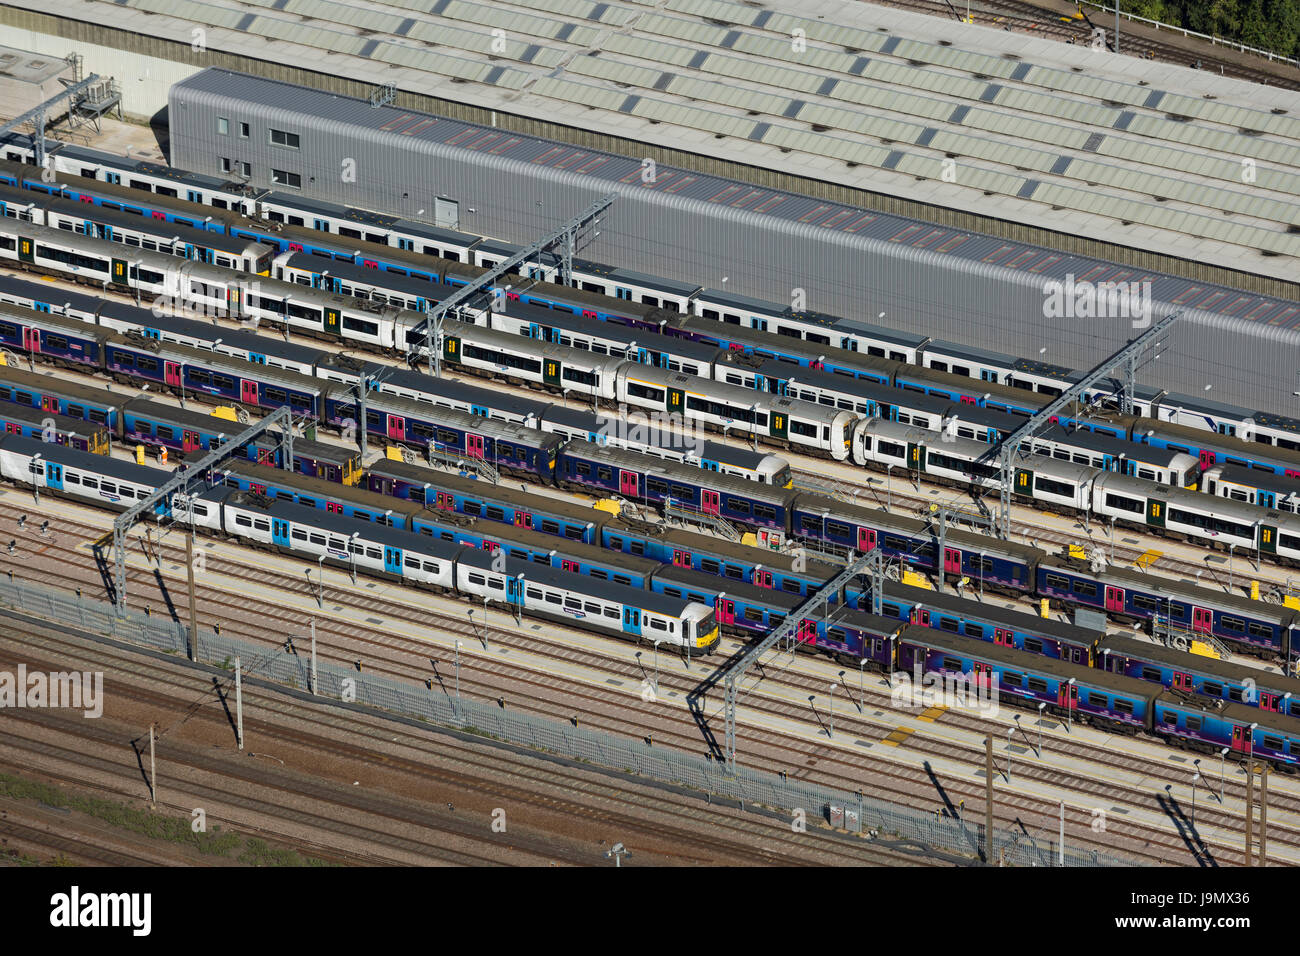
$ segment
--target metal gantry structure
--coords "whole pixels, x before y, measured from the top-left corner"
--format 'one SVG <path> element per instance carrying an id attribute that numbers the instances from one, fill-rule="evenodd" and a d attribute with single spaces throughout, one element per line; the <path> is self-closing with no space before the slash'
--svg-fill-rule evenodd
<path id="1" fill-rule="evenodd" d="M 1103 360 L 1024 423 L 981 456 L 981 463 L 997 458 L 1000 471 L 1000 510 L 997 527 L 1000 538 L 1008 539 L 1010 531 L 1010 505 L 1013 489 L 1015 460 L 1023 442 L 1053 422 L 1061 411 L 1082 395 L 1086 390 L 1118 367 L 1124 369 L 1125 377 L 1120 403 L 1126 414 L 1132 413 L 1137 366 L 1142 353 L 1184 314 L 1180 310 L 1160 319 L 1121 349 Z"/>
<path id="2" fill-rule="evenodd" d="M 91 74 L 84 79 L 73 83 L 58 93 L 19 116 L 0 124 L 0 137 L 29 122 L 34 125 L 33 142 L 35 163 L 38 168 L 44 168 L 46 159 L 45 144 L 45 132 L 48 112 L 62 100 L 70 98 L 74 105 L 79 96 L 100 84 L 102 78 L 97 74 Z"/>
<path id="3" fill-rule="evenodd" d="M 772 630 L 759 642 L 745 652 L 727 671 L 724 678 L 724 713 L 725 731 L 724 754 L 728 773 L 734 773 L 736 764 L 736 711 L 740 683 L 748 671 L 769 649 L 784 642 L 791 651 L 797 644 L 801 625 L 820 603 L 822 607 L 821 618 L 826 617 L 830 596 L 839 594 L 841 607 L 845 606 L 843 590 L 852 579 L 870 572 L 871 612 L 880 616 L 884 582 L 884 562 L 880 549 L 873 549 L 855 560 L 808 598 L 786 618 L 782 624 Z"/>
<path id="4" fill-rule="evenodd" d="M 152 511 L 158 503 L 166 500 L 175 494 L 187 492 L 191 485 L 206 481 L 206 473 L 276 425 L 283 425 L 282 439 L 284 467 L 292 471 L 292 409 L 288 406 L 282 406 L 226 443 L 206 455 L 191 467 L 174 475 L 146 498 L 142 499 L 114 520 L 112 531 L 115 559 L 114 602 L 118 613 L 124 610 L 126 590 L 126 538 L 131 528 L 140 517 Z"/>
<path id="5" fill-rule="evenodd" d="M 571 284 L 573 254 L 576 244 L 576 233 L 585 223 L 598 215 L 616 200 L 617 193 L 609 193 L 594 202 L 581 213 L 543 237 L 535 241 L 495 266 L 474 281 L 429 308 L 426 318 L 409 332 L 408 343 L 412 342 L 417 334 L 424 330 L 424 346 L 428 352 L 428 364 L 430 375 L 439 375 L 441 370 L 440 355 L 442 323 L 446 315 L 483 291 L 494 282 L 534 256 L 542 253 L 557 242 L 564 240 L 564 249 L 561 259 L 561 277 L 563 284 Z M 407 357 L 408 364 L 418 364 L 420 344 L 410 344 Z"/>

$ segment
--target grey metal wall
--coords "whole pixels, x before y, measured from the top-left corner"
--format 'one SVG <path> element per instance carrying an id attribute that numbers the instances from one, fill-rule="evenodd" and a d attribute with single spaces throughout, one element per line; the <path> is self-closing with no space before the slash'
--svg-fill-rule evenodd
<path id="1" fill-rule="evenodd" d="M 1032 277 L 879 241 L 771 219 L 694 200 L 630 188 L 598 224 L 599 235 L 582 253 L 595 260 L 788 304 L 795 289 L 805 290 L 807 308 L 863 319 L 896 328 L 1077 368 L 1088 368 L 1137 334 L 1127 319 L 1045 319 L 1044 291 Z M 304 195 L 432 221 L 435 196 L 446 196 L 460 203 L 460 229 L 522 243 L 565 221 L 609 187 L 574 174 L 346 125 L 324 117 L 309 117 L 220 94 L 174 89 L 169 109 L 175 166 L 220 175 L 220 157 L 252 163 L 254 184 L 269 187 L 272 166 L 301 174 Z M 1269 411 L 1291 412 L 1300 360 L 1300 337 L 1249 323 L 1194 312 L 1175 328 L 1157 363 L 1140 376 L 1146 384 Z M 285 150 L 268 145 L 268 126 L 300 133 L 301 150 Z M 230 135 L 217 133 L 217 116 L 230 119 Z M 250 137 L 238 138 L 238 123 L 250 123 Z M 355 181 L 343 176 L 347 160 L 354 162 Z"/>

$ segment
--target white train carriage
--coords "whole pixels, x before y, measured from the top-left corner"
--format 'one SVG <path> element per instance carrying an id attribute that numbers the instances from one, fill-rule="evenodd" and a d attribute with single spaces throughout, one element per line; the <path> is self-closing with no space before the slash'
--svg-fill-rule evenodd
<path id="1" fill-rule="evenodd" d="M 1256 469 L 1232 465 L 1217 465 L 1201 474 L 1200 491 L 1208 495 L 1294 514 L 1300 514 L 1300 480 Z"/>
<path id="2" fill-rule="evenodd" d="M 618 373 L 616 400 L 625 405 L 655 410 L 718 430 L 794 446 L 841 461 L 849 458 L 854 426 L 860 419 L 856 413 L 821 406 L 657 368 L 624 362 Z"/>
<path id="3" fill-rule="evenodd" d="M 591 402 L 617 400 L 618 370 L 628 363 L 618 358 L 547 343 L 479 326 L 458 323 L 443 328 L 441 346 L 444 360 L 477 374 L 522 382 Z"/>
<path id="4" fill-rule="evenodd" d="M 15 484 L 117 511 L 124 511 L 146 498 L 171 477 L 168 472 L 81 451 L 54 443 L 46 443 L 14 434 L 0 436 L 0 476 Z M 157 511 L 165 510 L 165 503 Z"/>

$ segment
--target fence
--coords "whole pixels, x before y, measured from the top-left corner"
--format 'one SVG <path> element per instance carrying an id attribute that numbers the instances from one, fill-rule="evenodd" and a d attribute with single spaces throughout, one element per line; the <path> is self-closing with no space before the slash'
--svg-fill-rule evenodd
<path id="1" fill-rule="evenodd" d="M 1121 10 L 1119 15 L 1131 22 L 1139 22 L 1147 24 L 1158 30 L 1167 30 L 1181 35 L 1210 41 L 1212 45 L 1219 45 L 1256 55 L 1265 57 L 1271 61 L 1277 61 L 1300 67 L 1300 60 L 1289 58 L 1272 51 L 1252 47 L 1220 37 L 1204 34 L 1181 27 L 1146 18 Z M 1091 0 L 1080 0 L 1100 12 L 1114 14 L 1115 9 L 1113 1 L 1108 5 Z"/>
<path id="2" fill-rule="evenodd" d="M 899 806 L 863 795 L 838 792 L 773 774 L 741 767 L 731 776 L 713 759 L 540 717 L 510 711 L 494 703 L 455 696 L 421 683 L 405 683 L 382 675 L 361 673 L 352 668 L 322 659 L 317 666 L 317 692 L 323 699 L 344 700 L 602 767 L 683 787 L 750 806 L 790 812 L 798 809 L 851 832 L 867 832 L 880 841 L 909 843 L 920 853 L 961 858 L 955 862 L 975 863 L 983 858 L 984 830 L 982 822 L 966 822 L 955 817 Z M 119 617 L 110 604 L 37 584 L 0 578 L 0 604 L 48 621 L 182 657 L 188 654 L 187 628 L 175 620 L 153 618 L 129 609 Z M 270 647 L 199 629 L 196 659 L 226 669 L 239 656 L 244 676 L 305 690 L 311 689 L 310 658 L 301 648 Z M 993 861 L 1008 866 L 1057 866 L 1061 856 L 1054 833 L 1038 836 L 994 830 Z M 1064 853 L 1065 866 L 1127 866 L 1133 863 L 1104 854 L 1067 848 Z"/>

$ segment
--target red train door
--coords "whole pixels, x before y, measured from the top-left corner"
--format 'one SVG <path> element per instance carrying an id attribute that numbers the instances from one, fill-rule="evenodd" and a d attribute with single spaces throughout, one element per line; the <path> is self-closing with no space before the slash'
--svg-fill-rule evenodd
<path id="1" fill-rule="evenodd" d="M 1172 685 L 1174 689 L 1189 691 L 1193 691 L 1193 685 L 1191 675 L 1179 672 L 1174 672 L 1172 676 Z"/>
<path id="2" fill-rule="evenodd" d="M 25 328 L 23 331 L 23 340 L 24 348 L 29 351 L 35 353 L 40 353 L 41 349 L 41 344 L 40 329 Z"/>
<path id="3" fill-rule="evenodd" d="M 59 411 L 59 402 L 57 396 L 43 395 L 41 398 L 41 410 L 56 413 Z"/>
<path id="4" fill-rule="evenodd" d="M 753 584 L 758 587 L 769 589 L 773 588 L 773 576 L 771 572 L 760 569 L 757 569 L 753 576 Z"/>
<path id="5" fill-rule="evenodd" d="M 181 387 L 181 366 L 176 362 L 165 361 L 164 366 L 164 383 L 169 386 L 177 387 Z"/>
<path id="6" fill-rule="evenodd" d="M 561 570 L 577 573 L 579 569 L 578 562 L 568 559 L 562 559 L 562 563 Z"/>
<path id="7" fill-rule="evenodd" d="M 274 466 L 276 464 L 275 457 L 275 449 L 258 448 L 256 451 L 258 464 Z M 192 449 L 186 448 L 187 451 Z"/>
<path id="8" fill-rule="evenodd" d="M 514 522 L 515 526 L 529 528 L 533 528 L 533 516 L 529 513 L 520 511 L 516 511 L 514 515 Z"/>
<path id="9" fill-rule="evenodd" d="M 12 423 L 6 423 L 6 433 L 13 434 L 17 434 L 21 433 L 21 424 L 10 422 Z"/>
<path id="10" fill-rule="evenodd" d="M 1240 725 L 1233 725 L 1231 741 L 1231 749 L 1235 751 L 1246 752 L 1250 747 L 1250 735 L 1248 729 Z"/>
<path id="11" fill-rule="evenodd" d="M 864 552 L 872 550 L 876 547 L 877 536 L 875 530 L 863 528 L 859 528 L 857 540 L 858 542 L 858 550 Z"/>
<path id="12" fill-rule="evenodd" d="M 923 608 L 914 608 L 911 614 L 911 623 L 923 626 L 930 626 L 930 610 Z"/>
<path id="13" fill-rule="evenodd" d="M 337 502 L 327 502 L 326 507 L 327 513 L 337 514 L 341 514 L 343 510 L 342 504 Z"/>
<path id="14" fill-rule="evenodd" d="M 198 434 L 191 430 L 183 430 L 182 447 L 184 452 L 190 452 L 196 450 L 200 447 L 200 442 Z"/>
<path id="15" fill-rule="evenodd" d="M 1123 589 L 1111 586 L 1107 586 L 1105 590 L 1105 610 L 1108 612 L 1118 612 L 1122 613 L 1124 610 L 1124 593 Z"/>
<path id="16" fill-rule="evenodd" d="M 387 435 L 390 439 L 399 440 L 404 439 L 404 420 L 401 416 L 387 415 Z"/>
<path id="17" fill-rule="evenodd" d="M 1212 610 L 1194 606 L 1192 627 L 1194 631 L 1201 633 L 1209 633 L 1212 629 Z"/>
<path id="18" fill-rule="evenodd" d="M 1199 455 L 1200 467 L 1202 471 L 1208 470 L 1214 466 L 1216 457 L 1214 451 L 1202 450 Z"/>
<path id="19" fill-rule="evenodd" d="M 718 492 L 706 490 L 702 490 L 701 495 L 702 507 L 702 511 L 708 514 L 719 514 L 720 508 L 720 497 Z"/>
<path id="20" fill-rule="evenodd" d="M 1011 630 L 1004 628 L 995 628 L 994 639 L 994 643 L 1001 646 L 1010 647 L 1014 646 L 1014 641 Z"/>
<path id="21" fill-rule="evenodd" d="M 466 434 L 466 450 L 468 457 L 479 459 L 484 458 L 484 441 L 482 435 Z"/>
<path id="22" fill-rule="evenodd" d="M 958 549 L 944 548 L 944 573 L 960 574 L 962 569 L 961 564 L 961 553 Z"/>
<path id="23" fill-rule="evenodd" d="M 726 598 L 720 595 L 716 602 L 716 616 L 719 623 L 729 625 L 735 623 L 734 601 Z"/>
<path id="24" fill-rule="evenodd" d="M 620 493 L 628 497 L 638 497 L 639 491 L 639 478 L 638 473 L 624 470 L 620 470 Z"/>
<path id="25" fill-rule="evenodd" d="M 246 380 L 241 380 L 241 401 L 246 404 L 259 405 L 258 390 L 258 386 L 256 381 Z"/>
<path id="26" fill-rule="evenodd" d="M 799 643 L 807 643 L 811 644 L 816 642 L 817 634 L 817 625 L 815 621 L 811 619 L 801 619 L 798 629 L 798 635 L 797 639 Z"/>
<path id="27" fill-rule="evenodd" d="M 450 493 L 444 492 L 438 492 L 436 499 L 436 508 L 443 510 L 454 510 L 454 498 Z"/>
<path id="28" fill-rule="evenodd" d="M 1063 680 L 1059 686 L 1058 695 L 1058 706 L 1071 710 L 1077 707 L 1078 695 L 1078 688 L 1077 684 L 1071 684 Z"/>
<path id="29" fill-rule="evenodd" d="M 976 686 L 987 690 L 991 687 L 992 671 L 991 664 L 982 662 L 974 662 L 973 669 Z"/>
<path id="30" fill-rule="evenodd" d="M 690 553 L 675 548 L 673 552 L 672 565 L 679 567 L 690 568 L 692 565 Z"/>

